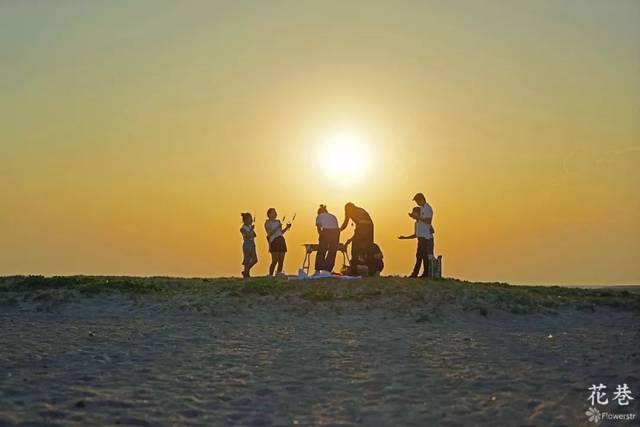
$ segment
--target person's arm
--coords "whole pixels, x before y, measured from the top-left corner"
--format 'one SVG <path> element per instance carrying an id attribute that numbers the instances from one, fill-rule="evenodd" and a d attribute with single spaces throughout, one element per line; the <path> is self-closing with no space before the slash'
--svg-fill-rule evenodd
<path id="1" fill-rule="evenodd" d="M 414 239 L 416 238 L 416 234 L 414 232 L 414 234 L 406 236 L 402 236 L 402 235 L 397 238 L 399 239 Z"/>
<path id="2" fill-rule="evenodd" d="M 321 233 L 322 229 L 323 228 L 319 225 L 316 225 L 316 227 L 319 235 Z"/>
<path id="3" fill-rule="evenodd" d="M 420 221 L 429 225 L 431 225 L 432 219 L 431 215 L 430 217 L 414 216 L 415 215 L 411 212 L 407 214 L 412 219 Z"/>
<path id="4" fill-rule="evenodd" d="M 251 228 L 247 227 L 243 227 L 242 229 L 241 227 L 241 233 L 243 236 L 243 238 L 250 239 L 255 237 L 256 236 L 255 231 Z"/>
<path id="5" fill-rule="evenodd" d="M 287 224 L 283 229 L 282 224 L 279 220 L 278 222 L 278 228 L 276 228 L 276 230 L 279 228 L 283 234 L 287 232 L 291 227 L 292 226 L 291 222 L 287 223 Z"/>
<path id="6" fill-rule="evenodd" d="M 344 231 L 347 227 L 351 218 L 345 213 L 345 218 L 343 223 L 340 228 L 340 231 Z"/>

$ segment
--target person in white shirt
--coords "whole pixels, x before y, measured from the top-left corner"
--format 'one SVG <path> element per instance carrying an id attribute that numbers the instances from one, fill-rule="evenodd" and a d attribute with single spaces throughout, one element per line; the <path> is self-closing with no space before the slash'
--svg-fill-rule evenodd
<path id="1" fill-rule="evenodd" d="M 426 199 L 423 193 L 417 193 L 413 199 L 420 208 L 420 221 L 421 221 L 429 225 L 429 228 L 431 236 L 432 239 L 435 231 L 432 225 L 433 215 L 433 210 L 429 203 L 427 203 Z M 413 218 L 412 214 L 410 212 L 409 216 Z"/>
<path id="2" fill-rule="evenodd" d="M 269 250 L 272 257 L 272 261 L 269 268 L 269 275 L 273 276 L 275 269 L 278 275 L 282 275 L 283 266 L 285 255 L 287 251 L 287 247 L 284 235 L 291 227 L 291 223 L 288 223 L 283 229 L 281 221 L 277 219 L 277 211 L 273 208 L 269 208 L 267 212 L 268 219 L 265 222 L 265 228 L 269 245 Z"/>
<path id="3" fill-rule="evenodd" d="M 319 236 L 319 241 L 315 264 L 315 269 L 316 273 L 323 271 L 332 272 L 335 262 L 336 255 L 339 243 L 340 234 L 340 230 L 337 219 L 334 215 L 329 213 L 325 205 L 320 205 L 317 212 L 316 225 Z"/>
<path id="4" fill-rule="evenodd" d="M 424 221 L 421 216 L 421 206 L 415 206 L 409 216 L 415 220 L 414 229 L 414 234 L 407 236 L 399 236 L 399 239 L 412 239 L 417 238 L 418 242 L 416 254 L 416 260 L 413 271 L 409 277 L 414 278 L 418 277 L 421 265 L 424 265 L 423 273 L 419 278 L 427 278 L 429 274 L 429 259 L 433 257 L 433 252 L 434 248 L 433 243 L 433 236 L 431 232 L 431 226 Z"/>

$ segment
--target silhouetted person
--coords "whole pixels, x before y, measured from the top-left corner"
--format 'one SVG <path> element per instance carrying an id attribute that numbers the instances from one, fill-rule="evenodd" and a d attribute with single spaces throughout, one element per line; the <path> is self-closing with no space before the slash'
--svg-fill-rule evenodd
<path id="1" fill-rule="evenodd" d="M 322 270 L 330 272 L 334 269 L 336 255 L 339 243 L 340 231 L 337 218 L 328 212 L 325 205 L 320 205 L 317 212 L 316 225 L 319 235 L 319 243 L 315 263 L 315 269 L 316 273 Z"/>
<path id="2" fill-rule="evenodd" d="M 370 276 L 376 276 L 380 274 L 384 267 L 383 255 L 381 250 L 379 246 L 375 243 L 370 246 L 367 260 L 368 272 Z"/>
<path id="3" fill-rule="evenodd" d="M 435 241 L 434 237 L 435 231 L 432 222 L 434 213 L 432 207 L 427 201 L 423 193 L 416 193 L 413 199 L 420 209 L 419 221 L 428 227 L 420 227 L 420 235 L 417 237 L 423 237 L 428 241 L 423 242 L 427 255 L 428 260 L 434 259 L 434 247 Z M 426 262 L 424 274 L 420 277 L 429 277 L 429 261 Z M 413 218 L 411 213 L 408 215 Z"/>
<path id="4" fill-rule="evenodd" d="M 357 257 L 351 259 L 350 273 L 349 274 L 353 276 L 378 276 L 384 267 L 383 255 L 381 249 L 376 243 L 373 243 L 364 250 L 358 253 Z"/>
<path id="5" fill-rule="evenodd" d="M 243 237 L 243 253 L 244 257 L 243 262 L 244 269 L 241 275 L 245 278 L 250 278 L 250 269 L 258 263 L 254 238 L 256 237 L 254 219 L 253 215 L 247 212 L 241 214 L 243 224 L 240 231 Z"/>
<path id="6" fill-rule="evenodd" d="M 351 260 L 358 260 L 360 255 L 364 254 L 365 257 L 374 240 L 374 226 L 370 215 L 362 208 L 356 206 L 350 202 L 345 205 L 345 218 L 340 230 L 342 231 L 346 229 L 350 220 L 354 222 L 355 226 L 354 235 L 345 243 L 347 244 L 352 243 L 351 254 Z"/>
<path id="7" fill-rule="evenodd" d="M 288 223 L 283 229 L 281 221 L 277 219 L 277 213 L 275 208 L 269 208 L 267 212 L 268 219 L 265 222 L 265 229 L 267 233 L 267 238 L 269 242 L 269 250 L 272 257 L 272 261 L 269 268 L 269 275 L 272 277 L 277 266 L 276 275 L 282 275 L 283 266 L 285 255 L 287 251 L 287 247 L 284 235 L 291 227 L 291 223 Z"/>
<path id="8" fill-rule="evenodd" d="M 416 253 L 416 259 L 414 267 L 410 277 L 413 278 L 417 278 L 422 264 L 424 266 L 423 274 L 420 278 L 427 278 L 429 273 L 429 261 L 430 257 L 433 257 L 433 239 L 430 232 L 430 225 L 420 219 L 421 211 L 420 206 L 415 206 L 409 216 L 415 220 L 414 230 L 414 234 L 405 236 L 399 236 L 399 239 L 417 239 L 418 241 Z"/>

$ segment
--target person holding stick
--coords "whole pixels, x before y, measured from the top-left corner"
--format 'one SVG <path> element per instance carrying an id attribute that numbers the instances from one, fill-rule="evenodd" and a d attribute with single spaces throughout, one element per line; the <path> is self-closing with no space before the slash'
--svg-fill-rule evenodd
<path id="1" fill-rule="evenodd" d="M 275 271 L 278 276 L 284 275 L 282 274 L 285 255 L 287 251 L 287 247 L 284 235 L 291 227 L 291 221 L 283 228 L 281 221 L 277 219 L 277 212 L 275 208 L 269 208 L 267 212 L 268 219 L 265 222 L 265 228 L 269 245 L 269 251 L 271 254 L 272 260 L 269 269 L 269 276 L 273 276 Z"/>

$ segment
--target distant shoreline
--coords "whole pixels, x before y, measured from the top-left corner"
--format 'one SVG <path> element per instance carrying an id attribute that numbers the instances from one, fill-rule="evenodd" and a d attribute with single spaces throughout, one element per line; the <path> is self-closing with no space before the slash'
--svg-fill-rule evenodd
<path id="1" fill-rule="evenodd" d="M 558 284 L 513 284 L 513 286 L 538 286 L 549 287 L 556 286 L 569 288 L 590 289 L 599 289 L 618 290 L 622 291 L 624 290 L 633 292 L 637 291 L 640 292 L 640 284 L 613 284 L 609 285 L 603 284 Z"/>

